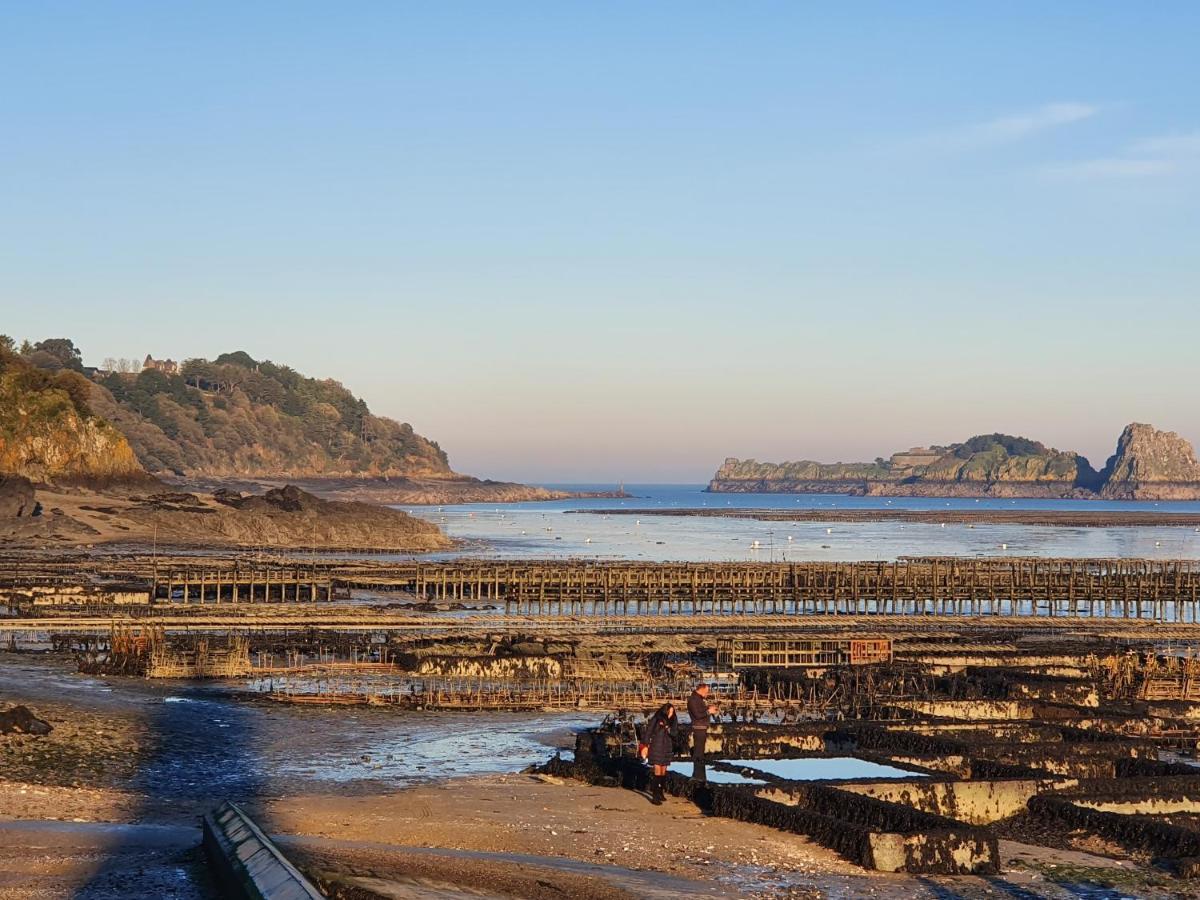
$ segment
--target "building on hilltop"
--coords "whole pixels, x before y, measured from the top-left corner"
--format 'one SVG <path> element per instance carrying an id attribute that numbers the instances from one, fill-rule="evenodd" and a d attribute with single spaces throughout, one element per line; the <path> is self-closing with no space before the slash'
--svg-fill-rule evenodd
<path id="1" fill-rule="evenodd" d="M 176 361 L 169 359 L 156 360 L 148 353 L 142 367 L 142 371 L 153 369 L 161 372 L 166 375 L 178 375 L 180 372 L 180 366 Z"/>

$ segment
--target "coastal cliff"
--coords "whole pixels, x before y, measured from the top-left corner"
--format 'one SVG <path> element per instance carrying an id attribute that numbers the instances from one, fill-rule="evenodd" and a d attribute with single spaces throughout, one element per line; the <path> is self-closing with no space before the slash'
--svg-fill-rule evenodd
<path id="1" fill-rule="evenodd" d="M 298 483 L 322 498 L 392 504 L 432 504 L 539 501 L 588 496 L 515 483 L 483 480 L 455 472 L 441 447 L 406 423 L 373 414 L 365 402 L 335 380 L 308 377 L 288 366 L 235 351 L 207 359 L 171 360 L 107 360 L 104 368 L 85 368 L 80 351 L 69 338 L 55 338 L 16 347 L 16 342 L 0 334 L 0 392 L 0 473 L 26 476 L 32 481 L 158 479 L 185 490 L 209 490 L 240 484 L 254 492 Z M 602 496 L 629 496 L 615 491 Z"/>
<path id="2" fill-rule="evenodd" d="M 855 495 L 951 497 L 1157 499 L 1200 499 L 1200 466 L 1190 444 L 1175 433 L 1158 431 L 1151 426 L 1135 424 L 1124 429 L 1115 454 L 1098 473 L 1082 455 L 1055 449 L 1029 439 L 1000 434 L 976 436 L 959 444 L 910 449 L 871 463 L 821 463 L 810 461 L 770 463 L 727 458 L 707 487 L 710 492 L 751 493 L 837 493 Z"/>
<path id="3" fill-rule="evenodd" d="M 1190 500 L 1200 498 L 1200 465 L 1191 444 L 1174 432 L 1160 431 L 1147 424 L 1133 423 L 1126 427 L 1119 439 L 1116 452 L 1107 462 L 1104 471 L 1104 484 L 1099 494 L 1107 499 L 1168 500 Z"/>
<path id="4" fill-rule="evenodd" d="M 0 351 L 0 473 L 27 479 L 32 482 L 106 482 L 147 479 L 146 473 L 125 437 L 91 409 L 88 400 L 91 385 L 82 375 L 68 370 L 51 374 L 39 369 L 5 348 Z"/>

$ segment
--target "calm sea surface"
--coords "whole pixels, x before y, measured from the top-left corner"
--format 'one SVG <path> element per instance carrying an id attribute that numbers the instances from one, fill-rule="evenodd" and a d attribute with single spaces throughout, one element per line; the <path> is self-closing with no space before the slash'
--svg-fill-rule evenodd
<path id="1" fill-rule="evenodd" d="M 443 507 L 397 507 L 438 524 L 466 545 L 455 554 L 522 558 L 587 557 L 600 559 L 677 560 L 888 560 L 910 555 L 1200 558 L 1200 532 L 1192 527 L 1081 528 L 1036 526 L 897 523 L 819 523 L 683 516 L 574 515 L 571 510 L 734 508 L 789 509 L 967 509 L 1144 510 L 1200 513 L 1200 502 L 1111 502 L 1107 501 L 893 498 L 773 494 L 706 494 L 702 485 L 626 485 L 634 500 L 572 500 L 537 503 L 451 505 Z M 612 485 L 551 485 L 567 490 L 606 490 Z"/>

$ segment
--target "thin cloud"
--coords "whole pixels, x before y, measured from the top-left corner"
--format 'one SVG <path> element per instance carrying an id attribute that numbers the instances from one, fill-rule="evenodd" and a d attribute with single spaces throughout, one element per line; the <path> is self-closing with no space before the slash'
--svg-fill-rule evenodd
<path id="1" fill-rule="evenodd" d="M 1094 179 L 1122 179 L 1169 176 L 1200 169 L 1200 130 L 1189 133 L 1155 136 L 1130 143 L 1124 152 L 1108 157 L 1090 158 L 1049 167 L 1044 171 L 1050 176 L 1063 179 L 1087 180 Z"/>
<path id="2" fill-rule="evenodd" d="M 1097 105 L 1074 102 L 1058 102 L 1043 105 L 1034 109 L 920 137 L 908 143 L 909 147 L 931 151 L 954 152 L 977 150 L 1014 143 L 1053 129 L 1081 122 L 1096 116 L 1101 111 Z"/>
<path id="3" fill-rule="evenodd" d="M 1192 133 L 1162 136 L 1141 140 L 1132 145 L 1131 151 L 1135 154 L 1176 158 L 1200 156 L 1200 130 Z"/>

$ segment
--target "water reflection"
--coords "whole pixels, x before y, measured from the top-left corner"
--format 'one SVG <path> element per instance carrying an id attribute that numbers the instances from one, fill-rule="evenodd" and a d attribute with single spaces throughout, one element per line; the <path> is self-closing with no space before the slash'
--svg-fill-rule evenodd
<path id="1" fill-rule="evenodd" d="M 798 561 L 890 560 L 905 556 L 983 556 L 1200 558 L 1200 530 L 1180 526 L 1095 528 L 1018 525 L 927 524 L 906 522 L 842 523 L 759 521 L 753 519 L 575 514 L 571 510 L 733 508 L 776 509 L 940 509 L 1130 510 L 1200 513 L 1200 502 L 1120 502 L 1114 501 L 893 498 L 771 494 L 705 494 L 700 486 L 642 486 L 630 487 L 637 499 L 556 501 L 551 503 L 469 504 L 436 508 L 400 507 L 444 527 L 451 536 L 467 542 L 456 554 L 528 558 L 580 557 L 658 561 L 709 560 Z"/>

